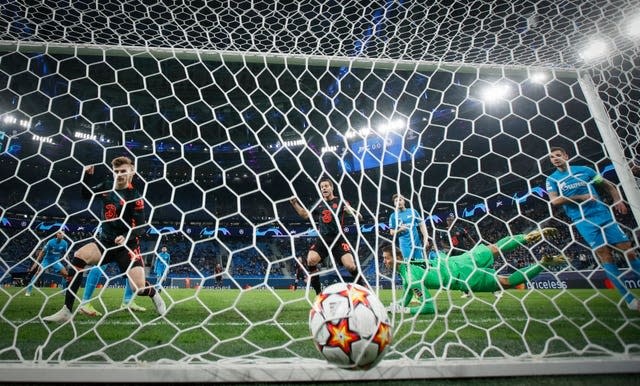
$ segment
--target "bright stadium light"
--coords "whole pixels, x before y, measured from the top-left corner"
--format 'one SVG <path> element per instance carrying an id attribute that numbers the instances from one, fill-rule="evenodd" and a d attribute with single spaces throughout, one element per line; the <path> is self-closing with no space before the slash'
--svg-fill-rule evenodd
<path id="1" fill-rule="evenodd" d="M 32 138 L 33 141 L 36 141 L 45 143 L 54 144 L 53 139 L 50 137 L 46 137 L 35 135 L 33 135 Z"/>
<path id="2" fill-rule="evenodd" d="M 345 135 L 346 138 L 349 139 L 353 138 L 359 134 L 354 130 L 350 129 L 349 129 Z"/>
<path id="3" fill-rule="evenodd" d="M 542 72 L 534 72 L 530 77 L 530 81 L 534 83 L 538 83 L 541 84 L 547 81 L 549 77 L 548 76 L 546 73 Z"/>
<path id="4" fill-rule="evenodd" d="M 377 131 L 382 134 L 383 134 L 391 130 L 392 129 L 390 124 L 388 123 L 384 123 L 379 125 L 378 124 Z"/>
<path id="5" fill-rule="evenodd" d="M 609 51 L 607 44 L 603 40 L 599 39 L 595 39 L 585 46 L 582 51 L 579 55 L 581 59 L 587 62 L 593 61 L 601 58 L 607 55 Z"/>
<path id="6" fill-rule="evenodd" d="M 363 128 L 358 131 L 358 133 L 362 138 L 369 136 L 371 132 L 371 129 L 369 128 Z"/>
<path id="7" fill-rule="evenodd" d="M 509 86 L 505 84 L 496 84 L 490 86 L 483 90 L 481 94 L 484 101 L 489 103 L 504 99 L 508 96 L 511 90 Z"/>
<path id="8" fill-rule="evenodd" d="M 334 152 L 337 150 L 337 146 L 335 145 L 331 145 L 333 146 L 322 147 L 321 149 L 321 153 Z"/>
<path id="9" fill-rule="evenodd" d="M 630 38 L 639 38 L 640 36 L 640 12 L 635 15 L 631 17 L 626 21 L 625 32 Z"/>

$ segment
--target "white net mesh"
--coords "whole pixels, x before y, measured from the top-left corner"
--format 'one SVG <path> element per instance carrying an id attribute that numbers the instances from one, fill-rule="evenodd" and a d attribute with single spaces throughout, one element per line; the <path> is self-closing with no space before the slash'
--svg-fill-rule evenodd
<path id="1" fill-rule="evenodd" d="M 400 280 L 381 265 L 379 247 L 390 240 L 389 227 L 393 193 L 401 193 L 426 222 L 434 252 L 461 253 L 475 246 L 548 226 L 559 228 L 559 235 L 500 254 L 491 267 L 504 276 L 558 253 L 570 261 L 496 297 L 493 293 L 471 293 L 468 299 L 452 289 L 431 290 L 436 306 L 435 316 L 394 313 L 394 341 L 386 358 L 406 360 L 418 365 L 445 358 L 555 358 L 595 356 L 638 359 L 639 318 L 612 289 L 590 246 L 571 225 L 570 219 L 550 206 L 544 180 L 554 170 L 547 158 L 551 145 L 567 148 L 573 164 L 593 167 L 620 190 L 638 156 L 638 49 L 625 26 L 640 9 L 630 0 L 587 3 L 528 1 L 505 5 L 483 2 L 373 2 L 368 6 L 328 1 L 297 3 L 250 2 L 216 5 L 206 2 L 89 1 L 32 3 L 20 1 L 0 6 L 0 125 L 2 137 L 0 163 L 0 270 L 3 286 L 0 295 L 0 361 L 10 362 L 131 364 L 143 361 L 209 363 L 228 360 L 261 364 L 279 360 L 308 363 L 320 357 L 310 339 L 307 321 L 310 303 L 302 276 L 294 292 L 298 256 L 305 256 L 314 239 L 313 224 L 299 218 L 288 201 L 295 195 L 308 210 L 320 198 L 317 183 L 324 174 L 334 179 L 337 194 L 348 200 L 364 219 L 345 222 L 343 229 L 361 269 L 386 305 L 400 297 Z M 149 225 L 140 245 L 148 265 L 165 245 L 171 256 L 162 294 L 170 310 L 159 319 L 146 299 L 135 299 L 147 312 L 121 310 L 124 280 L 117 268 L 107 268 L 92 301 L 103 317 L 75 316 L 72 324 L 47 325 L 41 318 L 58 310 L 63 302 L 62 277 L 47 271 L 39 276 L 31 298 L 20 286 L 40 246 L 64 225 L 72 252 L 95 236 L 101 209 L 81 196 L 83 168 L 95 164 L 105 168 L 120 154 L 136 160 L 135 188 L 145 197 Z M 596 119 L 578 77 L 592 77 L 621 150 L 616 159 L 603 144 L 601 119 Z M 578 55 L 594 35 L 604 38 L 612 51 L 591 65 Z M 632 210 L 616 219 L 635 246 L 638 228 L 631 212 L 640 212 L 640 203 L 629 201 Z M 627 257 L 615 254 L 624 284 L 633 290 L 640 285 Z M 323 265 L 323 285 L 341 280 L 332 264 Z M 637 197 L 637 186 L 625 187 L 628 197 Z M 158 275 L 153 265 L 146 272 L 152 283 Z M 453 225 L 444 220 L 453 213 Z"/>

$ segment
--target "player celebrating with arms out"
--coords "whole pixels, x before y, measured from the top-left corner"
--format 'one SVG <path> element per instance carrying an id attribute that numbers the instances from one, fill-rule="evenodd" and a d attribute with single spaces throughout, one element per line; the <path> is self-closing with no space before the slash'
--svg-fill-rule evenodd
<path id="1" fill-rule="evenodd" d="M 382 247 L 383 261 L 386 267 L 397 270 L 405 283 L 400 302 L 405 306 L 404 311 L 413 314 L 430 314 L 435 313 L 435 306 L 427 289 L 469 290 L 477 292 L 494 292 L 502 288 L 510 288 L 523 283 L 541 273 L 545 266 L 557 265 L 565 262 L 564 256 L 560 255 L 542 257 L 540 263 L 531 265 L 515 272 L 508 276 L 497 275 L 493 267 L 495 257 L 499 256 L 501 252 L 509 252 L 520 246 L 537 242 L 544 236 L 555 234 L 557 230 L 553 228 L 546 228 L 541 231 L 534 231 L 525 235 L 521 234 L 502 238 L 494 245 L 479 244 L 470 251 L 461 255 L 449 256 L 440 252 L 437 261 L 430 261 L 432 265 L 424 269 L 414 264 L 408 264 L 404 259 L 401 252 L 390 245 Z M 420 306 L 407 308 L 416 289 L 423 294 Z"/>
<path id="2" fill-rule="evenodd" d="M 567 152 L 562 147 L 551 147 L 549 157 L 550 161 L 556 169 L 547 179 L 546 186 L 552 206 L 561 206 L 574 224 L 578 231 L 593 250 L 600 260 L 607 276 L 615 286 L 630 309 L 640 311 L 640 303 L 626 287 L 620 279 L 621 273 L 615 263 L 610 244 L 627 255 L 631 269 L 640 276 L 640 263 L 629 239 L 615 221 L 608 206 L 601 201 L 593 185 L 602 185 L 611 196 L 614 202 L 614 209 L 622 214 L 627 214 L 627 208 L 620 195 L 615 185 L 607 181 L 590 167 L 582 166 L 569 166 Z"/>
<path id="3" fill-rule="evenodd" d="M 34 284 L 38 279 L 40 273 L 47 269 L 51 269 L 56 273 L 61 273 L 65 278 L 68 277 L 68 273 L 61 261 L 68 250 L 68 244 L 64 237 L 64 232 L 61 230 L 56 233 L 55 238 L 48 241 L 43 249 L 39 253 L 36 260 L 30 270 L 27 279 L 29 282 L 25 294 L 27 296 L 31 296 Z M 42 258 L 42 264 L 39 263 Z"/>
<path id="4" fill-rule="evenodd" d="M 160 316 L 164 314 L 166 310 L 165 303 L 156 290 L 145 282 L 145 274 L 139 246 L 139 237 L 145 230 L 141 227 L 145 226 L 144 201 L 138 192 L 133 188 L 132 181 L 135 171 L 133 162 L 127 157 L 118 157 L 112 160 L 112 169 L 115 181 L 107 180 L 94 186 L 90 183 L 94 172 L 94 166 L 87 167 L 82 182 L 92 190 L 83 189 L 83 195 L 90 198 L 92 193 L 98 195 L 102 202 L 102 212 L 101 231 L 98 241 L 91 242 L 78 249 L 71 260 L 70 282 L 67 287 L 64 305 L 60 311 L 43 319 L 49 322 L 66 322 L 72 318 L 72 311 L 77 292 L 81 284 L 82 272 L 87 265 L 103 265 L 116 262 L 121 272 L 126 274 L 133 288 L 139 296 L 150 296 Z"/>
<path id="5" fill-rule="evenodd" d="M 319 181 L 319 186 L 322 197 L 310 214 L 301 204 L 297 198 L 292 198 L 290 202 L 297 213 L 306 220 L 313 216 L 316 220 L 319 237 L 311 246 L 308 252 L 306 261 L 309 272 L 309 283 L 318 295 L 321 291 L 321 285 L 317 265 L 324 261 L 331 254 L 337 263 L 341 264 L 351 273 L 354 281 L 366 286 L 363 279 L 360 275 L 349 244 L 342 234 L 343 219 L 345 214 L 362 219 L 362 215 L 358 213 L 347 202 L 334 195 L 334 184 L 329 178 L 325 177 Z"/>

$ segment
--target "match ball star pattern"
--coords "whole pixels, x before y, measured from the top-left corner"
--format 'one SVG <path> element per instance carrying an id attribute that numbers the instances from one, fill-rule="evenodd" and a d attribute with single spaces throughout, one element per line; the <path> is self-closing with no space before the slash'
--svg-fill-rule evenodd
<path id="1" fill-rule="evenodd" d="M 310 332 L 319 351 L 329 362 L 343 368 L 354 369 L 370 369 L 380 361 L 391 342 L 391 327 L 389 319 L 384 307 L 376 295 L 364 287 L 354 284 L 338 283 L 325 288 L 316 298 L 309 317 Z"/>

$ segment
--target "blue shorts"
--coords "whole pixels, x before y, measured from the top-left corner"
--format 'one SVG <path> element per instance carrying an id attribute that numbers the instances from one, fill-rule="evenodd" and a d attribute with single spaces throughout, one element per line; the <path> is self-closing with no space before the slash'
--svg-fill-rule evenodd
<path id="1" fill-rule="evenodd" d="M 425 249 L 421 246 L 401 245 L 400 250 L 402 254 L 405 261 L 424 261 L 423 249 Z"/>
<path id="2" fill-rule="evenodd" d="M 42 261 L 41 265 L 43 268 L 43 270 L 50 269 L 57 273 L 64 269 L 64 265 L 60 262 L 62 260 L 55 258 L 46 258 Z"/>
<path id="3" fill-rule="evenodd" d="M 596 225 L 588 221 L 584 220 L 577 223 L 576 226 L 579 232 L 592 249 L 598 248 L 604 245 L 614 245 L 629 241 L 629 239 L 616 222 L 610 222 L 599 225 Z"/>

